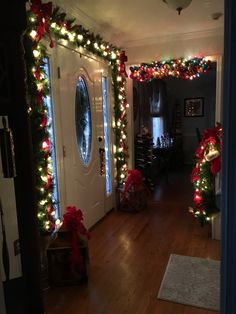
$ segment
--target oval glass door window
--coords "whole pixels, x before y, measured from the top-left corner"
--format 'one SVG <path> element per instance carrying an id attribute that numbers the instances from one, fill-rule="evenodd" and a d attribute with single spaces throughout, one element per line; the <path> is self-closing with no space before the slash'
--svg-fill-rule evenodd
<path id="1" fill-rule="evenodd" d="M 81 159 L 86 166 L 89 163 L 91 150 L 91 138 L 92 134 L 91 115 L 90 103 L 89 98 L 88 91 L 84 77 L 79 77 L 76 87 L 75 110 L 75 117 L 77 142 Z"/>

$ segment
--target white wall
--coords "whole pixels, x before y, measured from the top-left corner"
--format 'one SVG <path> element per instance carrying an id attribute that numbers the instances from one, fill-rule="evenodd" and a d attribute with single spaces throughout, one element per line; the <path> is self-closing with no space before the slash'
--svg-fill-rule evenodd
<path id="1" fill-rule="evenodd" d="M 167 60 L 175 58 L 186 57 L 217 55 L 223 54 L 224 44 L 223 31 L 219 30 L 217 34 L 213 33 L 197 34 L 191 34 L 191 36 L 186 37 L 179 36 L 162 38 L 156 42 L 152 43 L 148 42 L 135 46 L 131 46 L 125 47 L 128 58 L 128 64 L 138 64 L 144 62 L 150 62 L 156 60 Z"/>
<path id="2" fill-rule="evenodd" d="M 10 261 L 10 280 L 21 276 L 22 275 L 20 254 L 15 257 L 13 242 L 19 238 L 18 229 L 17 217 L 16 208 L 15 194 L 14 185 L 14 180 L 11 178 L 4 178 L 2 170 L 1 153 L 0 155 L 0 195 L 4 216 L 5 227 Z M 1 223 L 0 226 L 0 271 L 2 275 L 2 279 L 5 280 L 5 277 L 2 260 L 2 234 Z M 0 119 L 0 128 L 2 128 L 2 119 Z"/>

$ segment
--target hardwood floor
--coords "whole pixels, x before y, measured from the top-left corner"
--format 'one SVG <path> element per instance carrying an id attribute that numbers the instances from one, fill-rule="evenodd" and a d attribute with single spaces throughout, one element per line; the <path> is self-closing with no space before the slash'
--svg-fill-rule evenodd
<path id="1" fill-rule="evenodd" d="M 169 257 L 170 253 L 214 259 L 220 259 L 220 241 L 210 239 L 208 227 L 201 228 L 198 222 L 188 211 L 188 206 L 192 204 L 192 188 L 189 182 L 190 173 L 171 174 L 167 184 L 165 178 L 161 179 L 154 192 L 149 198 L 147 210 L 134 214 L 118 211 L 111 211 L 101 222 L 97 224 L 91 232 L 91 238 L 89 242 L 90 261 L 89 268 L 89 279 L 87 285 L 49 289 L 44 294 L 46 314 L 173 314 L 216 314 L 217 312 L 197 308 L 160 300 L 157 299 L 157 295 Z"/>

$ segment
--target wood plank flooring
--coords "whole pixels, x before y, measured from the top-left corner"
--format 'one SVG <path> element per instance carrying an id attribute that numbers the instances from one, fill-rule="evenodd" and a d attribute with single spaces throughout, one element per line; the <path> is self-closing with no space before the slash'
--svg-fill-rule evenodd
<path id="1" fill-rule="evenodd" d="M 168 184 L 164 178 L 160 179 L 154 192 L 149 198 L 147 209 L 139 213 L 134 214 L 118 211 L 112 211 L 99 223 L 91 230 L 91 239 L 89 243 L 90 260 L 89 269 L 89 279 L 87 285 L 49 289 L 44 294 L 46 314 L 216 314 L 216 312 L 160 300 L 157 299 L 157 295 L 169 257 L 170 253 L 214 259 L 220 259 L 220 241 L 211 239 L 208 227 L 201 228 L 198 222 L 188 211 L 188 206 L 192 204 L 192 188 L 189 182 L 190 175 L 186 172 L 170 174 Z"/>

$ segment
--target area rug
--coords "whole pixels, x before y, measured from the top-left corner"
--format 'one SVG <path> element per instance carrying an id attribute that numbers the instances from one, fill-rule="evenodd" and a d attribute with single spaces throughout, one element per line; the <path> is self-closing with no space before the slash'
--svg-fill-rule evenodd
<path id="1" fill-rule="evenodd" d="M 198 307 L 213 310 L 219 310 L 220 290 L 220 263 L 219 261 L 200 258 L 171 254 L 168 263 L 160 288 L 158 295 L 158 299 L 162 299 L 165 300 Z"/>

